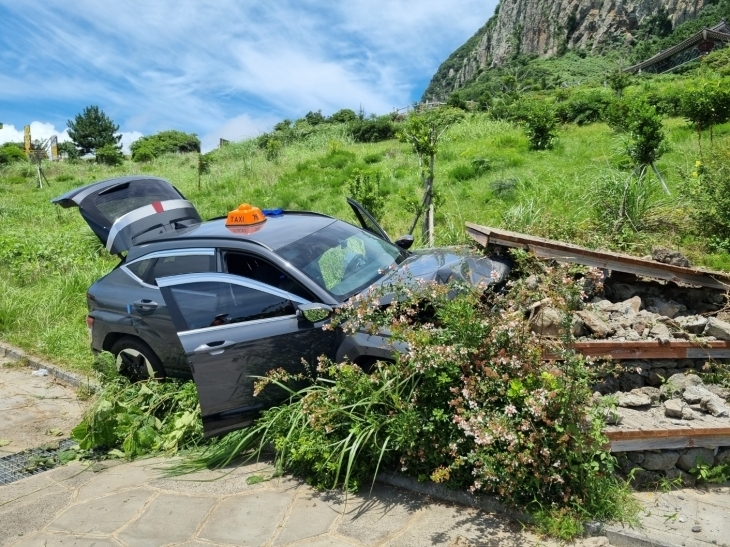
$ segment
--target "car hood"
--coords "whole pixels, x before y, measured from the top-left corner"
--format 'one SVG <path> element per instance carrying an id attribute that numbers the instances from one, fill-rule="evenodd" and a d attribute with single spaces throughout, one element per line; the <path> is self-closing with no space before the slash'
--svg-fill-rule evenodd
<path id="1" fill-rule="evenodd" d="M 469 248 L 449 247 L 414 251 L 408 258 L 375 283 L 375 286 L 394 284 L 415 284 L 422 280 L 435 282 L 443 284 L 454 281 L 461 281 L 476 285 L 482 283 L 489 285 L 500 283 L 507 277 L 511 269 L 512 263 L 507 257 L 499 256 L 486 257 L 478 254 Z"/>

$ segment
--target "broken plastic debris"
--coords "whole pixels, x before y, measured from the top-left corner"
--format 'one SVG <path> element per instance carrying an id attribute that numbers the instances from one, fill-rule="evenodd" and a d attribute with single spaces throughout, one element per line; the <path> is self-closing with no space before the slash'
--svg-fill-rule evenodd
<path id="1" fill-rule="evenodd" d="M 48 374 L 48 370 L 44 368 L 41 368 L 36 370 L 31 373 L 34 376 L 47 376 Z"/>

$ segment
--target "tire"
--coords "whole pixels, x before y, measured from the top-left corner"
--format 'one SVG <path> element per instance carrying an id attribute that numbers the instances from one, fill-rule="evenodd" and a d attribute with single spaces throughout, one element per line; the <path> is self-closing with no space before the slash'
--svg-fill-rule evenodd
<path id="1" fill-rule="evenodd" d="M 119 374 L 125 376 L 134 382 L 151 378 L 161 378 L 165 377 L 165 372 L 161 362 L 152 349 L 144 342 L 136 337 L 126 336 L 114 343 L 111 349 L 111 353 L 115 356 L 116 362 L 116 367 Z"/>

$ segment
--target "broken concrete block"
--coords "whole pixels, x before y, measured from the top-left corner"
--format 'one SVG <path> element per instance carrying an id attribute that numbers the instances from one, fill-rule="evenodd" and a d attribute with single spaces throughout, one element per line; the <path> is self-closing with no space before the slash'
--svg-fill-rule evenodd
<path id="1" fill-rule="evenodd" d="M 703 336 L 712 336 L 719 340 L 730 340 L 730 323 L 721 320 L 713 317 L 710 317 L 707 322 L 703 331 Z"/>
<path id="2" fill-rule="evenodd" d="M 675 317 L 680 311 L 686 311 L 686 306 L 673 301 L 669 301 L 656 297 L 650 297 L 647 301 L 646 310 L 659 315 L 671 318 Z"/>
<path id="3" fill-rule="evenodd" d="M 688 406 L 680 399 L 670 399 L 664 402 L 665 416 L 673 418 L 683 419 L 684 410 Z"/>
<path id="4" fill-rule="evenodd" d="M 651 399 L 648 395 L 638 392 L 629 392 L 631 393 L 617 392 L 618 400 L 618 406 L 631 408 L 638 407 L 643 407 L 651 405 Z"/>
<path id="5" fill-rule="evenodd" d="M 716 396 L 703 386 L 699 385 L 692 385 L 687 387 L 684 391 L 682 395 L 682 399 L 689 404 L 696 404 L 701 402 L 705 398 L 710 398 Z"/>
<path id="6" fill-rule="evenodd" d="M 576 314 L 583 322 L 589 331 L 594 334 L 595 337 L 600 338 L 605 338 L 613 334 L 613 330 L 609 329 L 608 325 L 596 314 L 587 310 L 577 311 Z"/>
<path id="7" fill-rule="evenodd" d="M 660 247 L 656 247 L 652 249 L 652 260 L 666 264 L 690 268 L 691 266 L 689 259 L 677 251 L 672 250 Z"/>
<path id="8" fill-rule="evenodd" d="M 533 333 L 548 337 L 556 337 L 560 336 L 562 329 L 563 313 L 553 308 L 547 307 L 542 307 L 536 314 L 530 322 L 530 327 Z"/>
<path id="9" fill-rule="evenodd" d="M 681 316 L 675 319 L 680 327 L 686 332 L 693 334 L 698 334 L 698 335 L 702 333 L 707 323 L 707 319 L 702 316 L 698 316 Z"/>

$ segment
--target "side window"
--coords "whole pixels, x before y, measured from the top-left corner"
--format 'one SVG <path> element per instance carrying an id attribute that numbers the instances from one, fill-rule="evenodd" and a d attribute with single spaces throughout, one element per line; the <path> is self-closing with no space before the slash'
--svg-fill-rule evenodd
<path id="1" fill-rule="evenodd" d="M 224 282 L 194 282 L 170 287 L 171 293 L 175 300 L 187 325 L 190 330 L 213 326 L 293 315 L 296 313 L 293 303 L 281 297 L 262 291 Z"/>
<path id="2" fill-rule="evenodd" d="M 148 283 L 155 285 L 157 284 L 156 279 L 158 278 L 190 273 L 202 273 L 215 271 L 215 255 L 186 255 L 184 256 L 170 256 L 157 258 L 155 263 L 146 279 L 142 278 Z"/>
<path id="3" fill-rule="evenodd" d="M 258 257 L 235 252 L 225 252 L 224 257 L 224 261 L 227 273 L 244 277 L 260 282 L 301 297 L 308 301 L 312 302 L 316 300 L 314 296 L 304 287 L 275 266 Z"/>
<path id="4" fill-rule="evenodd" d="M 126 265 L 126 268 L 130 271 L 141 280 L 145 281 L 151 270 L 152 265 L 156 259 L 145 259 Z"/>

